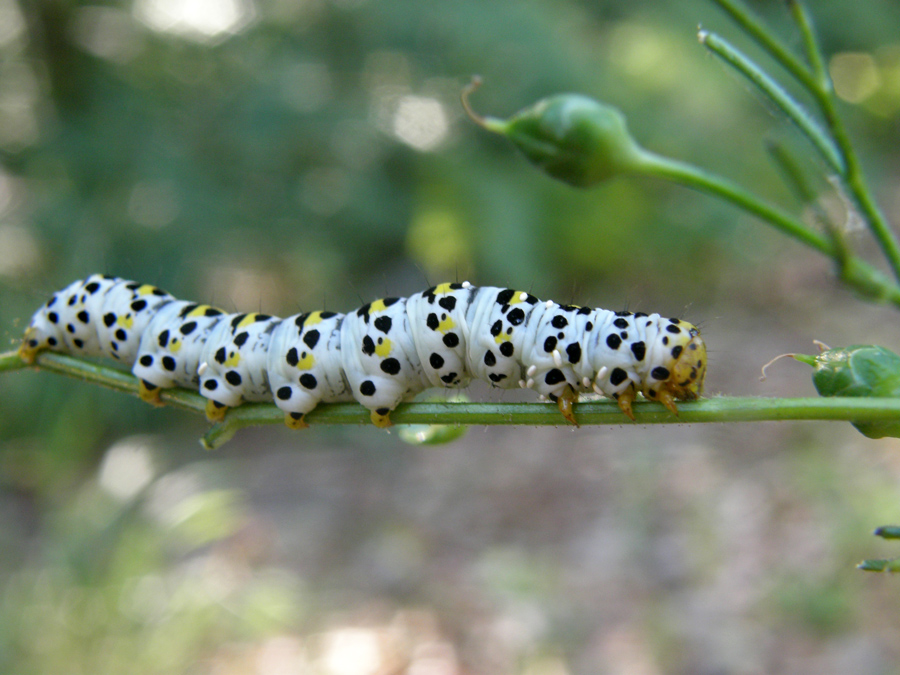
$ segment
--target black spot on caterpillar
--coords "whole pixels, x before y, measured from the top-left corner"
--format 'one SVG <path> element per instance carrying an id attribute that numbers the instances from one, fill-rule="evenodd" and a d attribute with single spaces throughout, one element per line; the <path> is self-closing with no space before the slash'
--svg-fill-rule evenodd
<path id="1" fill-rule="evenodd" d="M 160 389 L 179 386 L 196 389 L 208 399 L 207 417 L 220 421 L 229 408 L 247 401 L 272 401 L 285 412 L 285 423 L 294 428 L 306 426 L 304 416 L 320 403 L 355 399 L 371 411 L 372 421 L 379 427 L 390 426 L 390 413 L 402 401 L 429 387 L 461 387 L 476 378 L 504 388 L 519 387 L 536 390 L 541 397 L 556 401 L 564 417 L 574 424 L 573 404 L 580 393 L 593 391 L 615 399 L 623 412 L 633 419 L 632 403 L 639 392 L 677 414 L 676 400 L 693 400 L 700 395 L 706 368 L 706 348 L 696 327 L 677 319 L 556 304 L 519 291 L 459 283 L 443 284 L 405 298 L 377 300 L 347 314 L 312 312 L 286 318 L 250 313 L 228 314 L 210 306 L 178 300 L 156 287 L 95 274 L 58 292 L 33 316 L 18 353 L 29 364 L 44 349 L 94 356 L 107 356 L 131 365 L 143 399 L 158 403 Z"/>

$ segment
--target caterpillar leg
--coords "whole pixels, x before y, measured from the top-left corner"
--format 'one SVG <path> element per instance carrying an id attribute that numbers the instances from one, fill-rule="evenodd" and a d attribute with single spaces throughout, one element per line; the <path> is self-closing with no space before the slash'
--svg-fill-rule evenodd
<path id="1" fill-rule="evenodd" d="M 229 407 L 211 399 L 210 398 L 207 402 L 205 411 L 207 419 L 211 422 L 222 422 Z"/>
<path id="2" fill-rule="evenodd" d="M 578 399 L 578 395 L 571 386 L 566 386 L 562 394 L 558 397 L 557 402 L 560 412 L 569 423 L 575 426 L 579 426 L 574 415 L 574 404 Z"/>
<path id="3" fill-rule="evenodd" d="M 372 410 L 370 415 L 372 423 L 379 428 L 388 428 L 393 424 L 390 418 L 390 410 L 386 408 L 380 408 L 382 409 Z"/>
<path id="4" fill-rule="evenodd" d="M 635 419 L 632 407 L 632 404 L 635 398 L 635 392 L 633 387 L 629 387 L 615 396 L 616 400 L 621 411 L 634 422 Z"/>
<path id="5" fill-rule="evenodd" d="M 678 416 L 678 410 L 675 401 L 674 395 L 666 389 L 661 389 L 658 394 L 658 400 L 671 412 L 676 416 Z"/>
<path id="6" fill-rule="evenodd" d="M 292 429 L 304 429 L 309 427 L 309 424 L 304 420 L 305 414 L 294 412 L 286 412 L 284 418 L 286 426 Z"/>
<path id="7" fill-rule="evenodd" d="M 160 388 L 142 379 L 139 382 L 139 395 L 142 400 L 155 406 L 159 406 L 164 405 L 160 399 Z"/>
<path id="8" fill-rule="evenodd" d="M 40 350 L 38 341 L 35 336 L 37 332 L 33 326 L 26 329 L 26 330 L 19 348 L 18 354 L 21 360 L 29 365 L 33 364 L 37 355 Z"/>

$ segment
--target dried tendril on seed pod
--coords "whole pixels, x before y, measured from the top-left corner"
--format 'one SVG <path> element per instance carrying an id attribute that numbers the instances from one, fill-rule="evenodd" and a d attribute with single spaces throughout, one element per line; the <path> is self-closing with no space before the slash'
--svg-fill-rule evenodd
<path id="1" fill-rule="evenodd" d="M 560 94 L 545 98 L 522 110 L 506 120 L 478 115 L 470 106 L 468 98 L 482 83 L 477 76 L 462 92 L 462 104 L 471 119 L 487 130 L 505 136 L 532 162 L 551 176 L 576 187 L 588 187 L 623 173 L 638 171 L 643 163 L 644 152 L 630 134 L 624 116 L 619 110 L 579 94 Z"/>
<path id="2" fill-rule="evenodd" d="M 842 348 L 829 348 L 821 343 L 817 343 L 822 350 L 819 354 L 812 355 L 798 354 L 783 354 L 814 367 L 813 382 L 817 392 L 824 397 L 853 397 L 900 398 L 900 356 L 884 347 L 873 345 L 854 345 Z M 900 420 L 894 421 L 864 422 L 853 423 L 854 427 L 869 438 L 900 437 Z"/>

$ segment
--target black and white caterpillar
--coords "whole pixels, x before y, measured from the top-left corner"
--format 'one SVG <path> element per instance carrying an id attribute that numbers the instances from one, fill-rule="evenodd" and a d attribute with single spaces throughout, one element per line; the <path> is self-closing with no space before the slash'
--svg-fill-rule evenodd
<path id="1" fill-rule="evenodd" d="M 580 393 L 593 391 L 615 399 L 623 412 L 633 419 L 632 404 L 638 392 L 677 414 L 675 400 L 692 400 L 700 395 L 706 368 L 706 350 L 697 328 L 687 322 L 654 314 L 618 312 L 541 301 L 527 292 L 459 283 L 442 284 L 406 298 L 386 298 L 372 302 L 346 315 L 321 310 L 283 318 L 257 313 L 230 314 L 210 306 L 178 300 L 157 287 L 95 274 L 58 292 L 33 315 L 18 354 L 31 364 L 39 351 L 47 349 L 81 355 L 106 356 L 131 366 L 143 399 L 158 404 L 160 389 L 179 386 L 197 389 L 208 399 L 207 418 L 220 421 L 228 409 L 247 401 L 272 400 L 284 413 L 288 427 L 306 427 L 304 416 L 322 402 L 356 400 L 369 409 L 375 426 L 390 426 L 390 413 L 400 402 L 429 387 L 463 387 L 472 379 L 484 380 L 499 388 L 527 387 L 556 402 L 565 418 L 574 424 L 573 404 Z"/>

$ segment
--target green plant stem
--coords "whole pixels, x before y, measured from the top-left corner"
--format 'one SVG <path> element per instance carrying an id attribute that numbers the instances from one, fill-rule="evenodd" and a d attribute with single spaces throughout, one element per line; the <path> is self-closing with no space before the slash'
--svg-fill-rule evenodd
<path id="1" fill-rule="evenodd" d="M 817 222 L 821 225 L 832 242 L 834 249 L 833 257 L 839 270 L 846 268 L 852 253 L 844 237 L 842 230 L 835 225 L 817 199 L 817 195 L 808 181 L 798 161 L 782 143 L 770 142 L 767 146 L 767 150 L 782 173 L 788 185 L 800 200 L 812 213 Z"/>
<path id="2" fill-rule="evenodd" d="M 804 52 L 812 72 L 814 86 L 804 85 L 811 91 L 816 90 L 830 93 L 832 89 L 832 84 L 825 68 L 824 63 L 812 25 L 811 17 L 802 4 L 796 0 L 787 0 L 787 4 L 793 18 L 799 29 L 803 43 Z"/>
<path id="3" fill-rule="evenodd" d="M 697 37 L 706 48 L 744 76 L 778 107 L 800 130 L 810 141 L 833 171 L 843 175 L 845 169 L 843 161 L 833 143 L 821 127 L 810 117 L 802 106 L 780 85 L 768 75 L 756 64 L 721 36 L 701 30 Z"/>
<path id="4" fill-rule="evenodd" d="M 806 54 L 813 71 L 812 84 L 803 83 L 814 97 L 824 117 L 842 157 L 845 170 L 839 174 L 851 198 L 882 250 L 896 279 L 900 279 L 900 245 L 873 197 L 863 174 L 860 162 L 837 110 L 833 84 L 823 60 L 813 28 L 811 17 L 803 4 L 796 0 L 789 0 L 789 7 L 801 34 Z"/>
<path id="5" fill-rule="evenodd" d="M 809 227 L 800 220 L 769 204 L 739 185 L 725 178 L 683 161 L 666 157 L 644 150 L 641 156 L 638 171 L 643 174 L 672 181 L 715 196 L 727 201 L 775 226 L 780 231 L 808 246 L 828 255 L 832 254 L 832 246 L 827 238 Z"/>
<path id="6" fill-rule="evenodd" d="M 797 0 L 788 0 L 789 9 L 799 29 L 810 68 L 806 66 L 776 39 L 771 33 L 743 4 L 730 0 L 712 0 L 722 9 L 749 35 L 808 91 L 820 109 L 836 146 L 843 170 L 837 172 L 850 198 L 873 234 L 889 264 L 894 278 L 900 280 L 900 245 L 872 196 L 862 172 L 858 158 L 837 111 L 833 85 L 824 63 L 812 25 L 811 17 L 803 4 Z"/>
<path id="7" fill-rule="evenodd" d="M 806 88 L 811 91 L 816 88 L 816 79 L 807 67 L 797 57 L 772 35 L 768 28 L 759 21 L 747 7 L 740 3 L 729 0 L 711 0 L 722 9 L 777 62 Z"/>
<path id="8" fill-rule="evenodd" d="M 642 174 L 672 181 L 721 198 L 766 221 L 785 234 L 831 257 L 838 267 L 838 274 L 842 281 L 860 293 L 877 301 L 888 302 L 900 307 L 900 287 L 885 275 L 856 256 L 849 255 L 834 244 L 833 240 L 813 230 L 800 221 L 727 179 L 684 162 L 661 156 L 644 150 L 635 171 Z"/>
<path id="9" fill-rule="evenodd" d="M 900 416 L 900 399 L 852 398 L 792 398 L 722 397 L 679 403 L 679 416 L 674 416 L 657 403 L 639 401 L 633 406 L 637 424 L 665 424 L 805 420 L 856 421 L 861 422 L 891 420 Z M 390 416 L 396 424 L 432 424 L 560 426 L 565 425 L 555 404 L 549 403 L 444 403 L 423 402 L 402 404 Z M 108 387 L 121 392 L 137 395 L 138 385 L 136 378 L 120 370 L 75 357 L 52 353 L 42 353 L 37 360 L 37 368 Z M 230 410 L 223 422 L 212 425 L 201 441 L 205 448 L 217 448 L 228 440 L 240 429 L 249 426 L 282 424 L 285 414 L 272 404 L 254 403 Z M 310 424 L 370 424 L 369 411 L 355 403 L 321 405 L 305 417 Z M 607 400 L 578 402 L 575 413 L 581 425 L 627 425 L 631 423 L 621 412 L 615 402 Z M 162 392 L 162 401 L 200 414 L 205 410 L 206 400 L 196 392 L 176 389 Z M 15 352 L 0 354 L 0 371 L 27 368 Z"/>
<path id="10" fill-rule="evenodd" d="M 783 143 L 776 141 L 768 141 L 766 145 L 766 149 L 785 179 L 786 183 L 803 206 L 811 208 L 815 211 L 816 217 L 820 222 L 827 222 L 823 208 L 816 202 L 817 194 L 807 179 L 798 159 Z"/>

